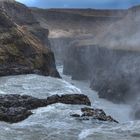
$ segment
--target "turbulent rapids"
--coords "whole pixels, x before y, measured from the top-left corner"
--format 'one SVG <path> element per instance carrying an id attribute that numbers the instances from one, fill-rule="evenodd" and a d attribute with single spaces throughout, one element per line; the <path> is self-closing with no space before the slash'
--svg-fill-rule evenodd
<path id="1" fill-rule="evenodd" d="M 9 124 L 4 122 L 0 122 L 0 140 L 9 140 L 12 136 L 12 140 L 23 140 L 27 139 L 32 140 L 67 140 L 94 140 L 99 140 L 104 139 L 102 140 L 110 139 L 115 140 L 113 139 L 128 140 L 140 140 L 140 134 L 139 132 L 140 128 L 140 121 L 133 121 L 133 118 L 131 116 L 131 107 L 124 105 L 117 105 L 102 99 L 98 99 L 97 93 L 89 89 L 87 81 L 80 82 L 78 81 L 72 81 L 70 77 L 63 75 L 62 76 L 64 80 L 41 76 L 35 75 L 19 75 L 21 76 L 0 77 L 0 93 L 4 95 L 7 94 L 14 94 L 27 95 L 35 97 L 40 99 L 44 99 L 48 97 L 56 94 L 60 95 L 65 94 L 72 94 L 79 93 L 79 94 L 83 93 L 88 96 L 92 103 L 91 107 L 103 109 L 106 113 L 111 115 L 120 122 L 119 124 L 107 122 L 104 122 L 96 120 L 81 120 L 77 118 L 70 117 L 71 114 L 79 114 L 82 107 L 86 107 L 84 105 L 78 106 L 80 105 L 68 105 L 59 103 L 51 105 L 47 107 L 39 108 L 33 111 L 33 115 L 21 122 L 13 124 Z M 59 67 L 60 74 L 62 71 L 62 67 Z"/>

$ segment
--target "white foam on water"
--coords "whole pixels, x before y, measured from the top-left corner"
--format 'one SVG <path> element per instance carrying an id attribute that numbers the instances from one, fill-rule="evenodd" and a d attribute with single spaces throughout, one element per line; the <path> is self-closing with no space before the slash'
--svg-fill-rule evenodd
<path id="1" fill-rule="evenodd" d="M 85 140 L 89 139 L 90 140 L 91 137 L 96 139 L 97 138 L 99 140 L 104 136 L 107 137 L 104 139 L 109 139 L 114 140 L 115 138 L 115 140 L 119 139 L 124 140 L 139 140 L 140 138 L 140 121 L 130 121 L 130 122 L 114 125 L 109 125 L 111 124 L 105 125 L 101 125 L 96 128 L 96 127 L 94 128 L 82 130 L 80 134 L 79 135 L 79 140 Z"/>
<path id="2" fill-rule="evenodd" d="M 90 135 L 94 134 L 96 132 L 100 132 L 102 130 L 101 127 L 102 126 L 99 127 L 95 129 L 88 129 L 82 130 L 82 131 L 79 135 L 79 140 L 81 140 L 85 139 Z"/>

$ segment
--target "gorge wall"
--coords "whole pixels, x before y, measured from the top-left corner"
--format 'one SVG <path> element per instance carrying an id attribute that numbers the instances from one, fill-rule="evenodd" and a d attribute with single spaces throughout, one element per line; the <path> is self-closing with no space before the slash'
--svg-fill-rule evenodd
<path id="1" fill-rule="evenodd" d="M 99 32 L 94 38 L 90 39 L 86 39 L 79 41 L 73 45 L 68 49 L 68 56 L 69 60 L 65 59 L 64 64 L 64 73 L 72 75 L 73 79 L 91 79 L 91 88 L 98 91 L 100 97 L 105 98 L 114 102 L 127 102 L 131 100 L 135 100 L 139 98 L 139 90 L 140 72 L 139 74 L 140 65 L 139 38 L 140 30 L 139 25 L 140 19 L 139 15 L 140 11 L 140 7 L 135 7 L 128 10 L 128 14 L 122 19 L 109 25 L 107 28 L 103 28 L 102 32 Z"/>

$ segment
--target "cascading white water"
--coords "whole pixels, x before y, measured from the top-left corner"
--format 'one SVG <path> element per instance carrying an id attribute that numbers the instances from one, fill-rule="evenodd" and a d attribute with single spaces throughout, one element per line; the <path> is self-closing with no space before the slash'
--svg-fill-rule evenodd
<path id="1" fill-rule="evenodd" d="M 54 78 L 35 75 L 21 75 L 19 76 L 0 77 L 0 94 L 25 94 L 40 98 L 45 98 L 51 95 L 56 94 L 82 93 L 88 95 L 91 101 L 94 108 L 102 108 L 108 115 L 112 115 L 116 119 L 120 121 L 120 124 L 110 123 L 106 122 L 92 121 L 83 121 L 70 117 L 70 114 L 74 113 L 79 111 L 82 106 L 78 105 L 73 105 L 55 104 L 47 107 L 41 108 L 34 110 L 34 114 L 27 119 L 19 123 L 15 124 L 11 124 L 0 122 L 0 140 L 10 140 L 8 139 L 17 140 L 76 140 L 109 140 L 107 139 L 114 140 L 140 140 L 140 121 L 133 121 L 130 115 L 131 109 L 128 105 L 117 105 L 102 99 L 99 99 L 97 93 L 94 91 L 90 90 L 89 85 L 87 81 L 73 81 L 69 76 L 62 75 L 63 80 Z M 61 74 L 62 74 L 62 67 L 58 67 Z"/>

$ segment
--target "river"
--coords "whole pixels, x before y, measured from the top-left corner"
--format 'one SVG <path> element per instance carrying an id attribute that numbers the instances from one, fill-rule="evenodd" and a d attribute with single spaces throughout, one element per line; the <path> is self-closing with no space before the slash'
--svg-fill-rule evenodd
<path id="1" fill-rule="evenodd" d="M 70 117 L 70 114 L 79 112 L 80 108 L 84 106 L 76 105 L 72 105 L 56 104 L 34 110 L 33 109 L 34 114 L 27 119 L 19 123 L 13 124 L 9 124 L 4 122 L 0 122 L 0 140 L 10 140 L 8 139 L 15 140 L 140 140 L 140 121 L 134 121 L 131 112 L 131 107 L 127 105 L 119 104 L 114 104 L 103 99 L 99 99 L 97 93 L 89 88 L 89 81 L 77 81 L 71 80 L 71 76 L 66 76 L 62 74 L 63 67 L 59 65 L 58 69 L 63 79 L 59 79 L 48 77 L 31 74 L 29 75 L 25 75 L 2 77 L 0 79 L 0 94 L 21 94 L 21 95 L 25 94 L 40 98 L 45 98 L 51 95 L 56 94 L 65 94 L 82 93 L 88 96 L 92 102 L 92 106 L 95 108 L 100 108 L 104 110 L 108 115 L 110 115 L 120 122 L 119 124 L 113 123 L 104 122 L 100 122 L 96 120 L 84 121 Z"/>

